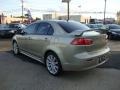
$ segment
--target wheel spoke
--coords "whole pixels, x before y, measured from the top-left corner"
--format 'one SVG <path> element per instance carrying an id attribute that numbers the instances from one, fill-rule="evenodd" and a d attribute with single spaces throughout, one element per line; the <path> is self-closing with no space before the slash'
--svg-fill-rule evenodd
<path id="1" fill-rule="evenodd" d="M 47 58 L 46 62 L 47 66 L 48 69 L 50 73 L 54 74 L 58 72 L 58 67 L 59 69 L 58 64 L 58 63 L 55 56 L 51 55 L 50 54 Z"/>

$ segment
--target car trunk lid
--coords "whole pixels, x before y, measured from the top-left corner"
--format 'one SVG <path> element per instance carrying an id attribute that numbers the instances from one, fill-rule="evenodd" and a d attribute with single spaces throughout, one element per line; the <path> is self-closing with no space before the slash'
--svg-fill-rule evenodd
<path id="1" fill-rule="evenodd" d="M 71 35 L 74 35 L 76 39 L 77 38 L 83 38 L 92 40 L 92 44 L 90 45 L 84 45 L 86 51 L 90 52 L 93 51 L 101 49 L 105 47 L 107 43 L 106 35 L 105 34 L 101 34 L 92 30 L 89 30 L 85 31 L 76 31 L 71 33 Z M 81 45 L 80 44 L 80 46 L 81 46 Z M 83 46 L 83 45 L 82 44 L 82 46 Z"/>

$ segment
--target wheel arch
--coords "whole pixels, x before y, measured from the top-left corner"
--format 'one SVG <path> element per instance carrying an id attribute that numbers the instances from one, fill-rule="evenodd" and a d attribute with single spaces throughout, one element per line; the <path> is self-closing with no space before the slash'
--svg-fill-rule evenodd
<path id="1" fill-rule="evenodd" d="M 44 54 L 44 63 L 45 61 L 46 55 L 51 52 L 55 54 L 56 56 L 57 54 L 57 56 L 60 60 L 61 64 L 62 64 L 64 59 L 62 54 L 60 50 L 55 50 L 50 49 L 46 50 L 46 52 Z"/>
<path id="2" fill-rule="evenodd" d="M 46 58 L 47 54 L 51 52 L 55 54 L 59 57 L 55 51 L 48 49 L 50 50 L 47 50 L 44 54 L 44 58 Z"/>

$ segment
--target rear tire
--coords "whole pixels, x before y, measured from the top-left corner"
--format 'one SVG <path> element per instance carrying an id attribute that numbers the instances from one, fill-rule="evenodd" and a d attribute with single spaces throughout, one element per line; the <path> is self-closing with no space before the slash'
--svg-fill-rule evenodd
<path id="1" fill-rule="evenodd" d="M 19 53 L 19 48 L 17 42 L 13 42 L 13 51 L 14 55 L 18 55 Z"/>
<path id="2" fill-rule="evenodd" d="M 56 76 L 60 75 L 62 71 L 62 67 L 60 61 L 60 60 L 56 54 L 54 53 L 50 52 L 46 55 L 45 60 L 45 64 L 47 69 L 49 73 L 55 76 Z"/>

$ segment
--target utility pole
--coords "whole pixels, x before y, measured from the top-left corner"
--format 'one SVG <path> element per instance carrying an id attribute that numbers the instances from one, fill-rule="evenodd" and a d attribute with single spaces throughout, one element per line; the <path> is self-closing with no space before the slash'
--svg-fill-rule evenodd
<path id="1" fill-rule="evenodd" d="M 68 22 L 70 17 L 69 10 L 70 12 L 69 7 L 70 1 L 68 1 L 67 3 L 67 7 L 68 11 L 67 9 L 68 13 L 68 17 L 67 20 Z"/>
<path id="2" fill-rule="evenodd" d="M 106 4 L 107 0 L 105 0 L 104 11 L 104 19 L 103 23 L 105 24 L 106 18 L 105 20 L 106 16 Z"/>
<path id="3" fill-rule="evenodd" d="M 67 22 L 69 20 L 70 14 L 69 15 L 70 10 L 70 6 L 69 5 L 71 0 L 62 0 L 63 3 L 67 3 Z"/>
<path id="4" fill-rule="evenodd" d="M 22 0 L 21 0 L 22 6 L 21 5 L 22 11 L 22 24 L 23 22 L 23 14 L 24 4 L 23 6 L 24 1 Z"/>

